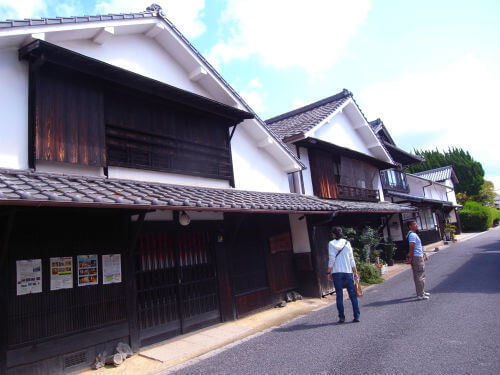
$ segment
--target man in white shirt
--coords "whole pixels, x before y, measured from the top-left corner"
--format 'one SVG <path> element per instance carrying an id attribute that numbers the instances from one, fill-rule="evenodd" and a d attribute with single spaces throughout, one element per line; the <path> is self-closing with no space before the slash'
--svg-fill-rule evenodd
<path id="1" fill-rule="evenodd" d="M 354 322 L 360 322 L 360 312 L 359 305 L 354 286 L 354 278 L 358 277 L 356 266 L 351 245 L 347 240 L 343 239 L 342 229 L 339 227 L 333 227 L 331 233 L 333 240 L 329 242 L 328 246 L 329 256 L 327 275 L 328 280 L 333 280 L 336 293 L 336 301 L 339 319 L 338 323 L 344 323 L 345 319 L 343 301 L 343 288 L 346 288 L 353 307 Z"/>

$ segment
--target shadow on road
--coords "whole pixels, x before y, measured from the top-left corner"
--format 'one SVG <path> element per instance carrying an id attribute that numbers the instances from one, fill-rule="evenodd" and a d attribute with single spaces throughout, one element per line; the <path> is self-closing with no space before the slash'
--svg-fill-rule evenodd
<path id="1" fill-rule="evenodd" d="M 404 303 L 413 302 L 417 301 L 416 296 L 410 296 L 412 297 L 408 297 L 393 299 L 389 300 L 372 302 L 368 304 L 364 305 L 365 306 L 371 306 L 378 307 L 388 305 Z"/>
<path id="2" fill-rule="evenodd" d="M 303 330 L 319 328 L 325 327 L 327 326 L 338 325 L 337 321 L 332 321 L 332 322 L 317 324 L 298 324 L 290 326 L 276 328 L 275 331 L 282 332 L 290 332 Z"/>
<path id="3" fill-rule="evenodd" d="M 470 260 L 448 276 L 440 283 L 429 291 L 439 293 L 485 293 L 489 294 L 500 293 L 500 274 L 498 271 L 500 268 L 500 249 L 496 243 L 486 246 L 476 247 L 475 250 L 483 250 L 473 254 Z"/>

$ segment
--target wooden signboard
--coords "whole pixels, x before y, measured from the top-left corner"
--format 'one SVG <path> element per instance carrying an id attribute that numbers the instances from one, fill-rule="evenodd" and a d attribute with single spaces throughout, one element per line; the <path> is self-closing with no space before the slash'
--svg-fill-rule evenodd
<path id="1" fill-rule="evenodd" d="M 291 251 L 292 249 L 292 244 L 291 240 L 290 233 L 286 232 L 281 234 L 273 236 L 269 238 L 269 246 L 271 254 L 274 254 L 280 252 L 287 251 Z"/>

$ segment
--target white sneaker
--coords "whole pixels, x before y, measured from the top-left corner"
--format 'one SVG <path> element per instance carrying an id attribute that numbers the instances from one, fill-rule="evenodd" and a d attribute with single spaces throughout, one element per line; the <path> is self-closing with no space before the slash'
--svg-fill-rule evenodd
<path id="1" fill-rule="evenodd" d="M 428 292 L 424 292 L 425 297 L 426 296 L 430 296 L 431 294 Z"/>
<path id="2" fill-rule="evenodd" d="M 421 296 L 417 296 L 417 299 L 420 300 L 428 300 L 429 298 L 429 296 L 425 295 Z"/>

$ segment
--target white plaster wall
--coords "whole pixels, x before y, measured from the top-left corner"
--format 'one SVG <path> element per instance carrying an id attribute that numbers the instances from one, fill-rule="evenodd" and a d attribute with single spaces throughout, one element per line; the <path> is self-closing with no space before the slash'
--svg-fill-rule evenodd
<path id="1" fill-rule="evenodd" d="M 19 169 L 28 169 L 28 63 L 18 61 L 18 48 L 0 50 L 0 163 L 0 168 Z"/>
<path id="2" fill-rule="evenodd" d="M 308 150 L 306 148 L 300 147 L 299 148 L 300 158 L 301 162 L 305 165 L 306 169 L 303 170 L 302 173 L 304 185 L 305 194 L 308 195 L 314 195 L 314 192 L 312 182 L 311 171 L 308 154 Z"/>
<path id="3" fill-rule="evenodd" d="M 428 182 L 412 176 L 411 175 L 407 175 L 407 180 L 409 187 L 409 194 L 422 197 L 424 196 L 423 186 L 430 184 Z"/>
<path id="4" fill-rule="evenodd" d="M 425 187 L 425 197 L 427 198 L 444 201 L 447 201 L 446 187 L 440 185 L 434 184 L 433 185 Z"/>
<path id="5" fill-rule="evenodd" d="M 82 176 L 101 177 L 105 177 L 102 167 L 89 166 L 65 163 L 45 161 L 37 161 L 35 166 L 37 171 L 40 172 L 60 174 Z"/>
<path id="6" fill-rule="evenodd" d="M 357 131 L 353 129 L 353 125 L 344 113 L 340 112 L 333 117 L 330 121 L 322 126 L 314 132 L 311 136 L 333 144 L 366 154 L 375 158 L 375 155 L 366 147 L 365 142 L 361 137 Z"/>
<path id="7" fill-rule="evenodd" d="M 403 237 L 401 223 L 399 216 L 399 214 L 395 214 L 390 217 L 388 226 L 390 235 L 393 241 L 402 241 Z"/>
<path id="8" fill-rule="evenodd" d="M 454 190 L 447 189 L 447 200 L 451 202 L 455 205 L 457 205 L 456 195 L 455 193 L 453 181 L 450 179 L 448 179 L 444 181 L 444 184 Z"/>
<path id="9" fill-rule="evenodd" d="M 89 40 L 80 40 L 57 42 L 60 46 L 142 75 L 197 94 L 214 99 L 198 84 L 189 80 L 188 73 L 172 57 L 169 53 L 154 40 L 141 34 L 137 35 L 133 35 L 113 36 L 102 45 L 97 44 Z"/>
<path id="10" fill-rule="evenodd" d="M 219 180 L 194 176 L 185 175 L 161 172 L 143 170 L 137 169 L 117 167 L 108 167 L 108 177 L 111 178 L 140 181 L 164 183 L 179 185 L 186 185 L 206 187 L 225 188 L 230 188 L 229 182 L 225 180 Z"/>
<path id="11" fill-rule="evenodd" d="M 291 230 L 293 249 L 294 253 L 306 253 L 311 252 L 309 237 L 307 226 L 307 221 L 304 215 L 298 214 L 290 214 L 289 219 Z M 298 219 L 302 217 L 302 221 Z"/>
<path id="12" fill-rule="evenodd" d="M 231 143 L 235 188 L 244 190 L 288 193 L 290 192 L 287 174 L 277 163 L 264 149 L 257 147 L 243 128 L 238 127 L 233 136 Z"/>

